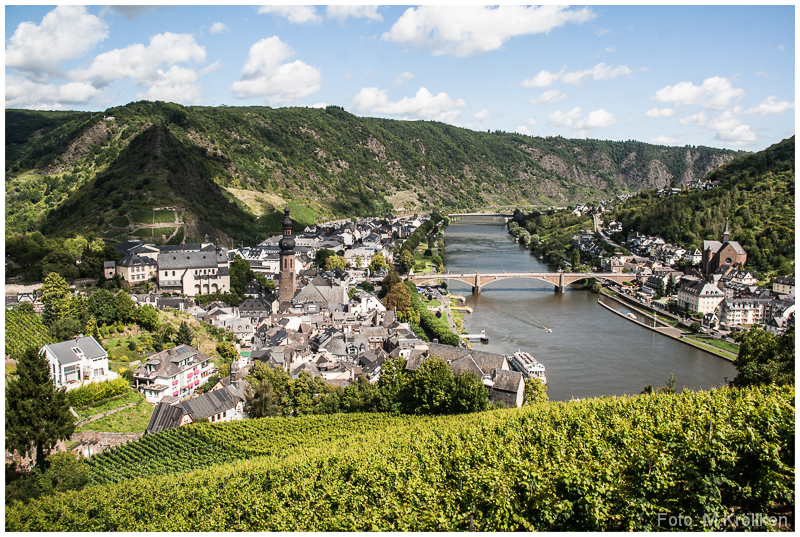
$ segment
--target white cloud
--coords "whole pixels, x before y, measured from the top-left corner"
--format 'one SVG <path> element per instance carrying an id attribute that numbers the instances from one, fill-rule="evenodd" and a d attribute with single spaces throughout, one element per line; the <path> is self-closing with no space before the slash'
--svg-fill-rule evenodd
<path id="1" fill-rule="evenodd" d="M 612 114 L 602 109 L 590 112 L 586 117 L 583 117 L 581 108 L 576 107 L 568 112 L 564 112 L 558 110 L 548 115 L 548 123 L 562 127 L 568 127 L 581 132 L 581 136 L 585 136 L 584 131 L 596 128 L 603 128 L 617 122 L 617 118 Z"/>
<path id="2" fill-rule="evenodd" d="M 249 55 L 245 63 L 240 80 L 233 83 L 231 90 L 240 98 L 264 97 L 267 102 L 272 105 L 288 103 L 315 93 L 321 89 L 321 71 L 299 60 L 289 63 L 281 63 L 295 55 L 291 47 L 275 36 L 259 41 L 250 48 Z"/>
<path id="3" fill-rule="evenodd" d="M 210 33 L 212 34 L 216 34 L 220 33 L 224 31 L 230 31 L 229 29 L 224 23 L 220 22 L 216 22 L 211 25 L 210 29 Z"/>
<path id="4" fill-rule="evenodd" d="M 756 74 L 760 77 L 768 79 L 777 79 L 780 78 L 776 75 L 771 74 L 764 71 L 757 71 Z"/>
<path id="5" fill-rule="evenodd" d="M 784 101 L 776 102 L 776 96 L 771 96 L 755 107 L 747 109 L 744 113 L 746 115 L 755 115 L 759 116 L 777 114 L 786 111 L 786 110 L 795 108 L 795 102 Z"/>
<path id="6" fill-rule="evenodd" d="M 582 23 L 594 18 L 595 14 L 589 8 L 575 9 L 550 5 L 534 7 L 503 5 L 493 7 L 473 5 L 445 6 L 426 5 L 407 9 L 388 31 L 382 34 L 382 38 L 405 47 L 417 49 L 427 48 L 434 55 L 448 54 L 463 57 L 500 48 L 506 40 L 516 36 L 550 32 L 554 28 L 570 23 Z"/>
<path id="7" fill-rule="evenodd" d="M 96 16 L 89 14 L 84 6 L 60 5 L 45 15 L 38 26 L 31 22 L 21 23 L 7 42 L 5 61 L 6 68 L 15 68 L 43 83 L 49 75 L 60 75 L 60 61 L 80 58 L 97 43 L 107 38 L 108 34 L 106 23 Z"/>
<path id="8" fill-rule="evenodd" d="M 204 76 L 213 72 L 222 67 L 221 60 L 218 60 L 204 68 L 199 71 L 199 76 Z"/>
<path id="9" fill-rule="evenodd" d="M 326 9 L 326 17 L 336 19 L 341 25 L 349 17 L 366 19 L 370 22 L 379 22 L 384 19 L 377 11 L 378 6 L 356 5 L 328 5 Z"/>
<path id="10" fill-rule="evenodd" d="M 744 89 L 734 88 L 730 80 L 722 77 L 712 77 L 705 80 L 700 86 L 696 86 L 690 82 L 681 82 L 673 86 L 668 86 L 657 91 L 651 100 L 662 102 L 672 102 L 675 106 L 694 105 L 701 105 L 708 108 L 717 109 L 722 109 L 728 106 L 731 101 L 744 95 Z"/>
<path id="11" fill-rule="evenodd" d="M 644 116 L 654 118 L 661 118 L 670 117 L 674 115 L 676 110 L 667 108 L 660 109 L 656 107 L 645 112 Z"/>
<path id="12" fill-rule="evenodd" d="M 589 69 L 580 71 L 565 72 L 564 68 L 554 74 L 546 70 L 540 71 L 537 75 L 532 78 L 525 79 L 521 84 L 526 87 L 550 87 L 555 81 L 560 80 L 565 83 L 576 85 L 582 83 L 584 79 L 609 81 L 620 76 L 632 74 L 634 71 L 630 69 L 627 65 L 620 65 L 615 67 L 609 66 L 602 62 Z"/>
<path id="13" fill-rule="evenodd" d="M 604 51 L 607 52 L 611 53 L 615 52 L 615 48 L 613 47 L 605 47 Z"/>
<path id="14" fill-rule="evenodd" d="M 783 45 L 781 45 L 776 48 L 781 51 L 785 51 L 785 46 Z"/>
<path id="15" fill-rule="evenodd" d="M 650 139 L 650 142 L 654 144 L 665 145 L 677 145 L 681 144 L 681 140 L 678 138 L 669 137 L 664 135 L 661 135 Z"/>
<path id="16" fill-rule="evenodd" d="M 100 92 L 90 84 L 83 82 L 72 82 L 60 85 L 34 82 L 18 75 L 8 75 L 6 79 L 5 104 L 7 108 L 15 108 L 24 107 L 38 109 L 62 109 L 64 104 L 85 104 L 98 95 Z"/>
<path id="17" fill-rule="evenodd" d="M 520 84 L 525 87 L 549 87 L 564 74 L 564 69 L 556 73 L 552 73 L 546 70 L 542 70 L 532 78 L 526 79 Z"/>
<path id="18" fill-rule="evenodd" d="M 558 101 L 565 99 L 567 95 L 558 90 L 550 90 L 545 92 L 537 98 L 528 101 L 532 104 L 547 105 L 552 104 Z"/>
<path id="19" fill-rule="evenodd" d="M 322 22 L 322 17 L 317 14 L 314 6 L 292 5 L 277 6 L 271 5 L 260 6 L 258 10 L 258 14 L 263 14 L 267 13 L 286 18 L 290 22 L 296 24 L 314 23 L 318 24 Z"/>
<path id="20" fill-rule="evenodd" d="M 490 112 L 488 109 L 484 109 L 479 112 L 473 115 L 473 118 L 480 121 L 481 120 L 489 117 L 490 116 Z"/>
<path id="21" fill-rule="evenodd" d="M 321 103 L 317 103 L 310 105 L 310 108 L 326 108 L 328 105 L 328 103 L 324 102 L 319 102 Z"/>
<path id="22" fill-rule="evenodd" d="M 407 70 L 396 77 L 393 83 L 394 86 L 398 86 L 401 85 L 407 81 L 415 79 L 417 76 Z"/>
<path id="23" fill-rule="evenodd" d="M 188 62 L 201 63 L 206 60 L 206 48 L 197 44 L 192 34 L 176 34 L 166 32 L 162 34 L 154 35 L 147 46 L 137 43 L 121 49 L 116 49 L 97 55 L 87 69 L 76 69 L 68 74 L 74 80 L 88 80 L 96 87 L 103 87 L 116 80 L 131 78 L 134 84 L 155 87 L 171 86 L 179 79 L 185 81 L 192 77 L 187 73 L 188 69 L 182 68 L 173 71 L 176 64 Z M 195 88 L 183 87 L 189 94 L 196 94 Z M 164 67 L 170 67 L 169 71 L 165 72 Z M 176 78 L 177 73 L 181 74 Z"/>
<path id="24" fill-rule="evenodd" d="M 359 114 L 376 114 L 396 116 L 406 119 L 430 119 L 450 123 L 456 123 L 462 113 L 456 109 L 467 105 L 461 98 L 455 100 L 443 92 L 436 95 L 431 94 L 426 88 L 421 87 L 413 98 L 405 97 L 401 100 L 394 102 L 390 101 L 385 90 L 380 90 L 376 87 L 363 88 L 355 98 L 351 107 L 352 111 Z"/>
<path id="25" fill-rule="evenodd" d="M 526 126 L 523 125 L 519 126 L 515 129 L 515 132 L 521 134 L 531 136 L 533 135 L 533 131 Z"/>
<path id="26" fill-rule="evenodd" d="M 552 124 L 563 127 L 572 127 L 573 121 L 581 116 L 582 108 L 576 107 L 570 111 L 565 113 L 558 110 L 548 115 L 548 121 Z"/>
<path id="27" fill-rule="evenodd" d="M 602 80 L 606 81 L 611 80 L 620 76 L 631 74 L 633 71 L 625 65 L 613 67 L 606 65 L 602 62 L 587 70 L 564 73 L 560 80 L 569 84 L 580 84 L 585 78 L 593 80 Z"/>
<path id="28" fill-rule="evenodd" d="M 174 64 L 169 70 L 165 72 L 161 70 L 158 71 L 159 77 L 153 81 L 146 92 L 137 94 L 137 98 L 141 99 L 154 100 L 183 103 L 199 103 L 202 99 L 202 92 L 200 87 L 196 84 L 198 76 L 196 72 L 192 69 L 188 69 Z"/>
<path id="29" fill-rule="evenodd" d="M 756 134 L 751 131 L 751 127 L 745 124 L 740 116 L 742 112 L 741 107 L 735 107 L 734 109 L 726 111 L 715 117 L 710 117 L 703 111 L 684 117 L 679 120 L 679 125 L 694 124 L 707 129 L 717 131 L 715 139 L 734 145 L 746 145 L 757 140 Z"/>
<path id="30" fill-rule="evenodd" d="M 617 122 L 617 118 L 612 114 L 602 109 L 590 112 L 587 116 L 576 123 L 575 128 L 583 130 L 606 127 Z"/>

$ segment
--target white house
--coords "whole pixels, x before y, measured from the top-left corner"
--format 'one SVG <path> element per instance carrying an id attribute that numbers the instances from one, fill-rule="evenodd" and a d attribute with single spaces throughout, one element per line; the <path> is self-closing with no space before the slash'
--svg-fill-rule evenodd
<path id="1" fill-rule="evenodd" d="M 698 282 L 683 286 L 679 289 L 677 302 L 680 307 L 686 308 L 689 312 L 702 314 L 713 313 L 725 297 L 725 295 L 719 288 L 712 284 L 705 281 L 698 281 Z"/>
<path id="2" fill-rule="evenodd" d="M 164 396 L 172 396 L 178 398 L 184 398 L 193 394 L 198 386 L 205 384 L 216 369 L 211 361 L 209 356 L 192 347 L 185 345 L 180 346 L 149 356 L 143 364 L 133 372 L 134 381 L 138 390 L 145 395 L 147 402 L 158 403 Z"/>
<path id="3" fill-rule="evenodd" d="M 117 374 L 109 371 L 107 352 L 103 348 L 92 336 L 76 336 L 75 338 L 67 341 L 43 346 L 40 351 L 48 360 L 50 368 L 50 373 L 57 387 L 67 386 L 69 388 L 79 387 L 84 381 L 93 382 L 100 382 L 116 378 Z"/>

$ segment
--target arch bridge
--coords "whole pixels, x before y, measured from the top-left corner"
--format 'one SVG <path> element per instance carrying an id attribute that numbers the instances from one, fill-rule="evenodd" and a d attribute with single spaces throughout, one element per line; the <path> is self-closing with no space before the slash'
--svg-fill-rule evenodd
<path id="1" fill-rule="evenodd" d="M 472 286 L 472 293 L 480 293 L 482 287 L 496 281 L 512 278 L 531 278 L 541 280 L 554 285 L 556 293 L 565 293 L 565 287 L 579 280 L 589 278 L 604 279 L 620 283 L 631 280 L 632 275 L 616 273 L 599 273 L 529 272 L 507 272 L 482 274 L 475 272 L 471 273 L 453 274 L 449 273 L 441 274 L 414 274 L 408 277 L 408 281 L 420 284 L 438 279 L 457 280 Z"/>

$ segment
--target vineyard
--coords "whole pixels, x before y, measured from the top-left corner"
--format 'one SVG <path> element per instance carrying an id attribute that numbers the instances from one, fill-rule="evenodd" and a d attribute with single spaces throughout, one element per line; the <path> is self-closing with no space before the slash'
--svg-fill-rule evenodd
<path id="1" fill-rule="evenodd" d="M 579 402 L 548 403 L 476 414 L 422 418 L 379 415 L 339 415 L 286 419 L 271 418 L 224 424 L 206 424 L 160 434 L 117 449 L 93 463 L 94 481 L 102 484 L 6 507 L 6 531 L 587 531 L 610 530 L 649 531 L 667 528 L 658 513 L 693 518 L 693 530 L 725 528 L 701 526 L 704 513 L 717 514 L 720 521 L 729 515 L 760 513 L 775 517 L 781 529 L 792 529 L 794 502 L 794 387 L 763 387 L 629 397 L 606 397 Z M 202 468 L 190 459 L 204 457 L 214 466 Z M 142 465 L 141 478 L 131 470 Z"/>
<path id="2" fill-rule="evenodd" d="M 42 322 L 40 316 L 32 312 L 26 312 L 13 309 L 6 312 L 5 321 L 5 353 L 15 359 L 19 358 L 23 353 L 32 348 L 38 350 L 45 345 L 56 342 L 47 328 Z"/>
<path id="3" fill-rule="evenodd" d="M 168 210 L 158 210 L 154 211 L 134 211 L 131 213 L 131 217 L 134 223 L 145 224 L 152 224 L 173 223 L 175 220 L 175 215 L 174 211 Z"/>

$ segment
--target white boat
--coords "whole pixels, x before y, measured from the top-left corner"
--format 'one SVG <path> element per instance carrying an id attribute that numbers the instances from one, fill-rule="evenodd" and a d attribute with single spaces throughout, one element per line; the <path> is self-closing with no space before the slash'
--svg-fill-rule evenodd
<path id="1" fill-rule="evenodd" d="M 546 385 L 547 381 L 545 373 L 545 366 L 540 363 L 529 353 L 523 352 L 519 350 L 511 356 L 510 360 L 517 369 L 522 373 L 525 378 L 537 378 L 541 380 L 542 384 Z"/>
<path id="2" fill-rule="evenodd" d="M 552 329 L 547 327 L 544 327 L 544 330 L 549 333 L 552 333 Z"/>
<path id="3" fill-rule="evenodd" d="M 626 316 L 633 320 L 637 320 L 637 318 L 634 314 L 629 312 Z"/>

